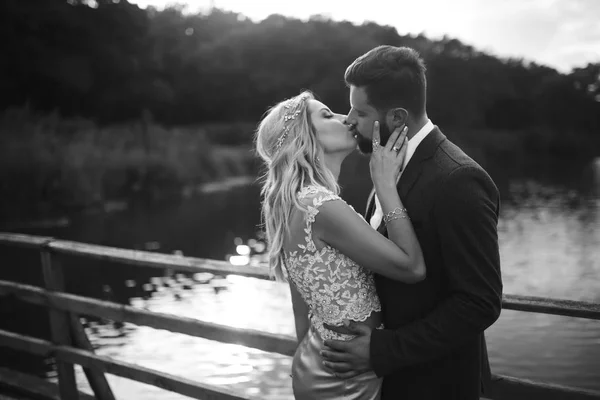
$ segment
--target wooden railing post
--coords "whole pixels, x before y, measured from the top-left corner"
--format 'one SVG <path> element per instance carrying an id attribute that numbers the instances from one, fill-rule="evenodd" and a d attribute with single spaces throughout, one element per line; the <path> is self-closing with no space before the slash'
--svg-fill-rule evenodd
<path id="1" fill-rule="evenodd" d="M 97 400 L 115 400 L 114 395 L 103 372 L 100 369 L 91 367 L 83 367 L 84 372 Z M 72 336 L 75 346 L 88 351 L 95 352 L 79 319 L 75 314 L 69 313 L 70 324 Z"/>
<path id="2" fill-rule="evenodd" d="M 44 282 L 48 291 L 64 291 L 64 281 L 62 268 L 59 262 L 55 258 L 53 261 L 51 253 L 47 248 L 42 248 L 41 255 L 41 259 Z M 79 400 L 79 396 L 75 377 L 74 366 L 72 364 L 56 359 L 59 385 L 59 389 L 61 400 Z M 49 309 L 50 324 L 52 341 L 57 345 L 71 346 L 72 342 L 69 327 L 69 319 L 66 312 L 50 308 Z"/>
<path id="3" fill-rule="evenodd" d="M 82 365 L 98 400 L 113 400 L 114 398 L 103 373 L 108 373 L 158 387 L 198 399 L 249 400 L 253 398 L 224 388 L 192 381 L 130 363 L 95 354 L 77 315 L 87 315 L 151 327 L 222 342 L 239 344 L 264 351 L 292 356 L 297 346 L 296 340 L 290 336 L 220 325 L 195 319 L 148 311 L 125 305 L 64 293 L 63 271 L 55 256 L 71 255 L 154 268 L 170 268 L 191 272 L 206 272 L 224 274 L 235 274 L 269 280 L 268 268 L 234 266 L 217 261 L 113 248 L 41 237 L 0 232 L 0 245 L 15 245 L 40 251 L 46 289 L 15 282 L 0 280 L 0 297 L 13 296 L 28 303 L 48 307 L 50 311 L 52 342 L 0 329 L 0 346 L 43 356 L 56 358 L 59 376 L 58 391 L 53 383 L 37 391 L 28 390 L 33 384 L 29 376 L 26 384 L 22 375 L 0 368 L 0 386 L 4 384 L 34 394 L 44 394 L 45 398 L 57 399 L 60 392 L 60 400 L 85 399 L 89 395 L 77 392 L 73 365 Z M 498 375 L 493 377 L 494 399 L 538 398 L 568 400 L 600 400 L 600 392 L 592 390 L 536 382 Z M 600 320 L 600 303 L 526 296 L 505 295 L 502 303 L 505 309 Z"/>

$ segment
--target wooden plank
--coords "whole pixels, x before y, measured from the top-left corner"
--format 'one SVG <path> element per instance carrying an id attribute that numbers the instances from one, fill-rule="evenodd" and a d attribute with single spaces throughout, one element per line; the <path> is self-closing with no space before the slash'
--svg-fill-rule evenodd
<path id="1" fill-rule="evenodd" d="M 243 397 L 236 393 L 222 388 L 195 382 L 132 364 L 96 355 L 87 351 L 75 349 L 64 346 L 57 346 L 43 340 L 0 330 L 0 345 L 44 356 L 54 354 L 63 360 L 89 367 L 94 366 L 101 369 L 105 372 L 149 384 L 198 399 L 241 400 L 252 400 L 252 397 Z M 494 400 L 533 400 L 537 399 L 550 400 L 600 400 L 600 392 L 576 388 L 533 382 L 528 380 L 498 375 L 494 375 L 492 382 Z"/>
<path id="2" fill-rule="evenodd" d="M 57 240 L 47 237 L 10 233 L 0 233 L 0 244 L 11 245 L 38 249 L 42 247 L 48 248 L 54 253 L 81 256 L 89 258 L 117 262 L 128 264 L 162 269 L 166 268 L 194 273 L 201 272 L 208 272 L 216 274 L 232 274 L 263 279 L 272 280 L 267 267 L 258 267 L 235 266 L 227 262 L 200 258 L 186 257 L 143 251 L 88 244 L 73 241 Z"/>
<path id="3" fill-rule="evenodd" d="M 115 400 L 115 397 L 105 376 L 101 371 L 95 368 L 90 368 L 84 367 L 83 369 L 89 383 L 95 395 L 98 400 Z M 69 314 L 70 329 L 74 344 L 79 348 L 93 353 L 94 350 L 78 317 L 73 314 Z"/>
<path id="4" fill-rule="evenodd" d="M 59 345 L 55 345 L 47 341 L 6 331 L 0 329 L 0 345 L 6 346 L 20 350 L 44 356 L 52 354 L 63 361 L 84 366 L 90 368 L 96 368 L 108 373 L 151 385 L 197 399 L 208 400 L 258 400 L 257 398 L 243 395 L 222 387 L 194 382 L 194 381 L 126 362 L 97 355 L 87 351 Z"/>
<path id="5" fill-rule="evenodd" d="M 159 329 L 164 329 L 176 332 L 232 343 L 239 343 L 247 346 L 287 355 L 293 355 L 296 345 L 294 339 L 288 336 L 275 335 L 267 340 L 270 344 L 268 348 L 259 344 L 246 343 L 238 336 L 243 334 L 243 330 L 233 331 L 237 328 L 223 327 L 230 333 L 222 338 L 218 332 L 218 325 L 202 322 L 194 319 L 177 317 L 167 314 L 160 314 L 114 303 L 90 299 L 85 297 L 61 293 L 45 293 L 43 289 L 34 286 L 26 285 L 0 280 L 0 295 L 14 295 L 23 300 L 36 304 L 51 306 L 81 314 L 87 314 L 114 320 L 150 326 Z M 598 312 L 590 309 L 586 315 L 580 315 L 587 318 L 598 319 Z"/>
<path id="6" fill-rule="evenodd" d="M 51 254 L 47 251 L 42 251 L 41 258 L 44 280 L 46 287 L 49 291 L 64 291 L 64 280 L 61 266 L 57 260 L 52 260 Z M 60 393 L 62 399 L 78 400 L 78 392 L 74 369 L 73 365 L 56 359 Z M 54 343 L 62 345 L 71 345 L 72 341 L 69 329 L 69 320 L 66 312 L 51 308 L 49 309 L 50 319 L 51 336 Z"/>
<path id="7" fill-rule="evenodd" d="M 59 390 L 58 385 L 41 378 L 31 375 L 4 368 L 0 368 L 0 388 L 5 387 L 9 389 L 11 393 L 14 393 L 22 396 L 33 397 L 37 399 L 60 400 Z M 81 392 L 80 391 L 79 396 L 81 400 L 96 400 L 94 396 Z"/>
<path id="8" fill-rule="evenodd" d="M 48 243 L 54 239 L 52 237 L 38 236 L 29 235 L 23 234 L 0 232 L 0 245 L 7 245 L 19 247 L 31 248 L 36 249 L 40 249 Z"/>
<path id="9" fill-rule="evenodd" d="M 574 317 L 598 320 L 600 320 L 600 304 L 587 302 L 559 299 L 553 299 L 530 296 L 512 295 L 508 294 L 503 297 L 503 309 L 507 309 L 521 311 Z"/>
<path id="10" fill-rule="evenodd" d="M 0 295 L 12 294 L 31 303 L 67 309 L 82 314 L 88 313 L 98 317 L 116 320 L 124 320 L 134 323 L 207 338 L 214 340 L 231 343 L 236 343 L 266 351 L 271 351 L 290 356 L 294 354 L 297 343 L 294 338 L 257 331 L 246 330 L 213 324 L 191 319 L 177 317 L 135 309 L 131 307 L 116 304 L 63 293 L 47 293 L 43 289 L 4 281 L 0 281 Z M 536 392 L 537 383 L 508 377 L 499 377 L 494 383 L 495 393 L 499 392 L 503 397 L 496 396 L 494 400 L 506 399 L 516 400 L 510 397 L 518 393 L 518 388 L 522 387 L 524 392 L 531 394 Z M 560 387 L 559 391 L 563 396 L 567 394 L 577 396 L 573 399 L 585 399 L 596 398 L 594 392 L 589 392 L 584 390 Z M 540 384 L 539 392 L 545 395 L 551 385 Z M 250 339 L 243 337 L 248 334 L 252 335 Z M 566 400 L 572 397 L 563 397 Z"/>
<path id="11" fill-rule="evenodd" d="M 167 268 L 195 273 L 200 272 L 208 272 L 216 274 L 232 274 L 270 280 L 269 269 L 265 267 L 236 266 L 224 261 L 179 256 L 143 251 L 80 243 L 69 241 L 57 240 L 51 242 L 48 247 L 57 253 L 81 256 L 94 259 L 117 262 L 132 265 L 164 269 Z"/>
<path id="12" fill-rule="evenodd" d="M 180 317 L 168 314 L 151 312 L 125 305 L 65 293 L 49 292 L 39 287 L 0 280 L 0 296 L 7 295 L 13 295 L 22 300 L 30 303 L 70 311 L 76 314 L 89 315 L 112 320 L 132 323 L 208 339 L 226 343 L 239 344 L 249 347 L 290 356 L 294 354 L 297 347 L 296 339 L 290 336 L 269 333 L 256 330 L 231 327 L 184 317 Z"/>
<path id="13" fill-rule="evenodd" d="M 535 382 L 530 380 L 498 375 L 492 376 L 492 394 L 494 400 L 596 400 L 600 400 L 600 392 L 596 391 L 545 383 Z"/>
<path id="14" fill-rule="evenodd" d="M 42 237 L 10 233 L 0 233 L 0 243 L 37 248 L 45 246 L 54 252 L 128 264 L 162 269 L 167 268 L 190 272 L 208 272 L 216 274 L 232 274 L 270 280 L 271 276 L 267 267 L 234 266 L 227 262 L 207 259 L 177 256 L 165 254 L 81 243 L 72 241 L 54 240 L 49 237 Z M 503 299 L 503 308 L 513 310 L 568 316 L 600 320 L 600 304 L 587 302 L 529 296 L 525 296 L 506 294 Z"/>

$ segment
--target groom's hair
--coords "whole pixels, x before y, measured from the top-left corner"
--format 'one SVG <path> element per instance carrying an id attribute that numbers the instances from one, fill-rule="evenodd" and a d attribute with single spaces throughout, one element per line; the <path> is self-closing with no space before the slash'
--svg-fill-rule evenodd
<path id="1" fill-rule="evenodd" d="M 415 116 L 421 116 L 425 113 L 426 103 L 426 67 L 418 52 L 411 48 L 383 45 L 375 48 L 357 58 L 345 71 L 345 81 L 348 86 L 364 87 L 369 103 L 375 108 L 382 111 L 397 107 L 403 107 Z"/>

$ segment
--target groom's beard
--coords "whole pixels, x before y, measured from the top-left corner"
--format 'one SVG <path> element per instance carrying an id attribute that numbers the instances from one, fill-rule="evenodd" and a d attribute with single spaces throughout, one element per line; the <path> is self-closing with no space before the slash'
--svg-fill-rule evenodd
<path id="1" fill-rule="evenodd" d="M 364 155 L 370 155 L 373 151 L 372 140 L 364 136 L 355 128 L 355 132 L 357 137 L 357 146 L 360 153 Z M 384 147 L 388 140 L 391 135 L 391 132 L 387 126 L 388 125 L 380 125 L 380 138 L 381 140 L 380 145 Z"/>

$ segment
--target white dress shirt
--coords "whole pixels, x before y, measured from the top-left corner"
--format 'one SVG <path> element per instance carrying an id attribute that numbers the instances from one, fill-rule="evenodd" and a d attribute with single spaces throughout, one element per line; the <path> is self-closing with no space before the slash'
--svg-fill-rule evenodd
<path id="1" fill-rule="evenodd" d="M 403 164 L 402 172 L 400 174 L 398 178 L 399 179 L 419 145 L 425 138 L 434 128 L 434 124 L 429 119 L 426 124 L 408 141 L 407 146 L 407 152 Z M 380 225 L 383 218 L 383 213 L 381 205 L 377 195 L 375 193 L 375 198 L 376 206 L 375 210 L 370 220 L 370 224 L 374 229 L 378 229 L 379 225 Z"/>

